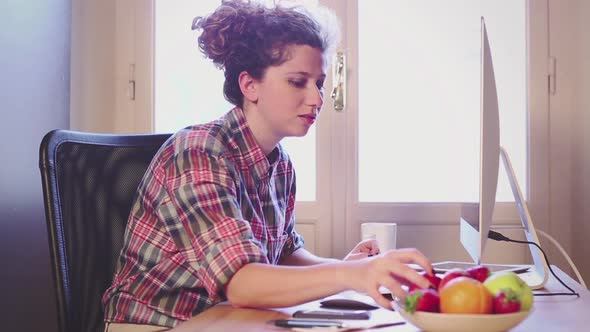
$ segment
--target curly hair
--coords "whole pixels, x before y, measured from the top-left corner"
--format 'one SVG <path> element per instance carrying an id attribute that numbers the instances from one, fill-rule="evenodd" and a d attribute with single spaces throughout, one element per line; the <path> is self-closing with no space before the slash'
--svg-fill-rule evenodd
<path id="1" fill-rule="evenodd" d="M 268 7 L 256 2 L 239 0 L 223 0 L 221 5 L 212 13 L 206 16 L 196 17 L 193 21 L 192 30 L 203 30 L 198 38 L 198 44 L 200 51 L 218 67 L 224 71 L 225 80 L 223 89 L 225 98 L 231 103 L 237 106 L 243 107 L 243 95 L 239 87 L 238 78 L 241 72 L 246 71 L 255 79 L 260 80 L 269 66 L 275 66 L 281 64 L 289 59 L 289 46 L 296 45 L 307 45 L 320 50 L 326 58 L 335 48 L 338 37 L 338 25 L 334 15 L 324 8 L 320 8 L 314 13 L 303 7 L 284 7 L 280 6 Z M 320 19 L 317 14 L 324 15 Z"/>

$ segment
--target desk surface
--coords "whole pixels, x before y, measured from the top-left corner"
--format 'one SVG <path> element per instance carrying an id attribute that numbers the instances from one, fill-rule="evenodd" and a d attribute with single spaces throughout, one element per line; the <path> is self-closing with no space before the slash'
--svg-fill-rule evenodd
<path id="1" fill-rule="evenodd" d="M 534 310 L 528 318 L 511 331 L 517 332 L 526 331 L 588 331 L 590 324 L 590 292 L 556 267 L 552 268 L 565 283 L 581 294 L 580 299 L 573 296 L 536 296 L 534 300 Z M 293 312 L 302 309 L 314 309 L 319 308 L 319 301 L 313 301 L 299 306 L 277 309 L 254 309 L 234 308 L 228 304 L 222 303 L 192 318 L 170 331 L 179 332 L 200 331 L 204 332 L 255 331 L 289 331 L 288 329 L 280 328 L 268 323 L 269 320 L 290 317 Z M 353 326 L 373 326 L 379 324 L 404 321 L 398 313 L 384 309 L 372 310 L 372 315 L 370 321 L 345 321 Z M 377 329 L 373 331 L 412 332 L 421 330 L 408 323 L 403 325 Z M 551 276 L 546 288 L 540 292 L 569 292 L 555 278 Z M 364 295 L 351 292 L 345 292 L 337 295 L 337 297 L 345 297 L 372 300 Z"/>

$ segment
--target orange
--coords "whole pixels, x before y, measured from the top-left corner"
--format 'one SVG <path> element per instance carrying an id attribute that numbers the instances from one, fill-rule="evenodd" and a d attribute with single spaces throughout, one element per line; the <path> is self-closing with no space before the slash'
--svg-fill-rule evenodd
<path id="1" fill-rule="evenodd" d="M 477 280 L 467 277 L 457 277 L 446 284 L 443 288 L 439 290 L 440 304 L 440 309 L 441 313 L 485 314 L 491 314 L 493 311 L 493 296 L 483 284 Z"/>

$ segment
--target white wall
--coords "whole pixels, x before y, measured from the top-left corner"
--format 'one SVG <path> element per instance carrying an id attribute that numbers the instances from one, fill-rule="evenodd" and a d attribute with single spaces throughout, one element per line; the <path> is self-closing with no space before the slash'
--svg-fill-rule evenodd
<path id="1" fill-rule="evenodd" d="M 0 143 L 0 154 L 2 158 L 0 165 L 0 259 L 2 263 L 0 281 L 0 315 L 2 331 L 32 331 L 57 332 L 57 310 L 44 209 L 42 183 L 39 168 L 39 146 L 45 134 L 55 128 L 69 128 L 70 78 L 70 31 L 71 5 L 70 0 L 1 0 L 0 5 Z"/>

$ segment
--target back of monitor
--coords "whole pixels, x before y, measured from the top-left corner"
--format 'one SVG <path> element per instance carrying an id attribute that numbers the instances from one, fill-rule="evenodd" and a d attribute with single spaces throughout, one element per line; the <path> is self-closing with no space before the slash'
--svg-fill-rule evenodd
<path id="1" fill-rule="evenodd" d="M 525 200 L 518 183 L 507 152 L 500 145 L 499 113 L 497 92 L 491 52 L 484 18 L 481 17 L 481 65 L 480 146 L 481 150 L 480 155 L 479 204 L 466 204 L 463 210 L 460 225 L 460 240 L 466 250 L 476 264 L 480 264 L 487 240 L 489 231 L 492 227 L 492 219 L 495 202 L 499 169 L 499 159 L 502 159 L 519 213 L 521 222 L 527 241 L 539 244 L 533 223 Z M 544 287 L 548 279 L 549 268 L 541 253 L 534 245 L 529 245 L 534 264 L 530 272 L 521 275 L 528 285 L 536 289 Z"/>

